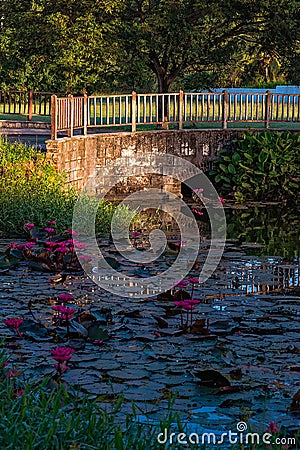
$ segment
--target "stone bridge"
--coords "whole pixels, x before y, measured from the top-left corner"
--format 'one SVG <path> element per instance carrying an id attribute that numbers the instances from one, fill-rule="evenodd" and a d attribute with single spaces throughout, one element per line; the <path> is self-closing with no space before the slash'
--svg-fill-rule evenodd
<path id="1" fill-rule="evenodd" d="M 47 157 L 58 170 L 67 172 L 70 185 L 80 190 L 99 168 L 111 165 L 118 158 L 128 158 L 128 178 L 120 185 L 115 185 L 110 193 L 112 197 L 130 193 L 136 190 L 149 187 L 163 189 L 177 194 L 181 192 L 182 186 L 178 181 L 164 176 L 148 174 L 144 176 L 134 176 L 135 170 L 132 164 L 133 158 L 146 153 L 175 155 L 189 161 L 204 172 L 210 169 L 220 150 L 223 146 L 229 146 L 232 140 L 243 135 L 243 131 L 230 129 L 224 130 L 162 130 L 142 132 L 136 132 L 102 133 L 84 136 L 75 136 L 71 138 L 64 138 L 46 141 Z"/>

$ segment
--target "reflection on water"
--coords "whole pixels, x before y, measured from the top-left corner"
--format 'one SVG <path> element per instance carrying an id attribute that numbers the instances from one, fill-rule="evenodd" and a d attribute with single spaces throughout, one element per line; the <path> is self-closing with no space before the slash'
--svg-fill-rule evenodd
<path id="1" fill-rule="evenodd" d="M 247 294 L 268 294 L 272 292 L 277 292 L 286 289 L 298 287 L 300 286 L 299 268 L 299 262 L 295 261 L 288 264 L 284 263 L 283 258 L 264 258 L 260 259 L 254 259 L 250 261 L 235 263 L 236 267 L 231 269 L 229 273 L 230 273 L 232 280 L 226 287 L 240 293 L 242 291 Z"/>
<path id="2" fill-rule="evenodd" d="M 259 207 L 250 207 L 245 210 L 241 209 L 226 209 L 227 229 L 227 239 L 238 239 L 240 243 L 244 242 L 249 243 L 258 243 L 264 246 L 260 248 L 248 248 L 245 250 L 247 254 L 265 256 L 281 256 L 287 258 L 299 257 L 300 251 L 299 234 L 299 209 L 282 207 Z"/>
<path id="3" fill-rule="evenodd" d="M 37 149 L 45 151 L 46 149 L 46 140 L 50 139 L 50 134 L 12 134 L 10 135 L 5 135 L 5 139 L 10 143 L 19 142 L 26 145 L 35 147 Z"/>

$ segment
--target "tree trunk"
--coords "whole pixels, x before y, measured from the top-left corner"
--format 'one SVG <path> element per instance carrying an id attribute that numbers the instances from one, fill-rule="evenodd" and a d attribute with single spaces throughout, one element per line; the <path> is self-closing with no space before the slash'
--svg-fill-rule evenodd
<path id="1" fill-rule="evenodd" d="M 165 129 L 168 129 L 168 117 L 169 113 L 168 108 L 168 104 L 167 97 L 159 97 L 158 102 L 158 121 L 161 122 L 160 126 Z M 161 94 L 167 93 L 169 89 L 170 84 L 164 70 L 160 70 L 156 75 L 157 75 L 158 87 L 158 93 Z"/>

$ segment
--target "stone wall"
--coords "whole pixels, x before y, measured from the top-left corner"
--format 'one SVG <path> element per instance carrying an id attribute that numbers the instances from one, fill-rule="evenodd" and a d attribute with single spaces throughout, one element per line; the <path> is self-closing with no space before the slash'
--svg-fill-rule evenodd
<path id="1" fill-rule="evenodd" d="M 46 144 L 48 157 L 59 171 L 68 171 L 69 183 L 77 189 L 81 189 L 97 169 L 108 167 L 119 157 L 128 158 L 128 173 L 131 177 L 114 186 L 110 194 L 113 196 L 128 193 L 135 190 L 134 186 L 163 188 L 176 193 L 180 193 L 180 183 L 158 175 L 134 176 L 135 171 L 130 161 L 134 156 L 146 153 L 167 153 L 181 157 L 189 161 L 203 171 L 209 170 L 220 148 L 231 143 L 232 139 L 242 136 L 244 131 L 230 130 L 164 130 L 130 133 L 103 133 L 85 136 L 76 136 L 72 138 L 62 138 L 54 141 L 48 140 Z"/>

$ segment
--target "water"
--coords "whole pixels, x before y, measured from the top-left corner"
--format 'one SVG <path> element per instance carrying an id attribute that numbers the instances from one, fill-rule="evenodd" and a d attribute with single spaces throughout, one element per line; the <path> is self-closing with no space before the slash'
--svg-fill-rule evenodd
<path id="1" fill-rule="evenodd" d="M 288 259 L 299 258 L 300 252 L 300 241 L 299 243 L 300 229 L 299 211 L 296 207 L 260 206 L 256 206 L 245 209 L 226 209 L 227 229 L 227 239 L 237 239 L 242 246 L 247 255 L 266 256 L 280 256 Z"/>

